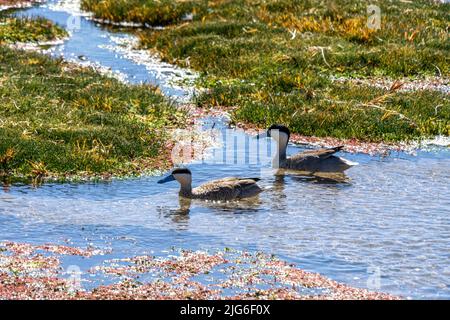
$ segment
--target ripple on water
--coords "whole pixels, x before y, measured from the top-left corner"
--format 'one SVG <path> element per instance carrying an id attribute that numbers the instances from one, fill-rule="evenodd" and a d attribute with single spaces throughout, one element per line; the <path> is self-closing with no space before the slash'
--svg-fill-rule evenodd
<path id="1" fill-rule="evenodd" d="M 412 297 L 449 297 L 449 277 L 447 264 L 449 260 L 450 230 L 448 183 L 450 176 L 450 158 L 406 156 L 380 159 L 362 155 L 347 155 L 362 164 L 348 171 L 350 183 L 332 184 L 297 179 L 293 176 L 268 177 L 260 183 L 267 190 L 259 200 L 233 204 L 218 204 L 193 202 L 188 210 L 180 210 L 176 184 L 158 185 L 155 177 L 105 183 L 45 185 L 36 189 L 28 187 L 13 187 L 10 192 L 1 194 L 0 218 L 2 229 L 7 230 L 8 240 L 25 241 L 21 229 L 26 225 L 26 238 L 46 242 L 49 234 L 61 238 L 69 234 L 76 238 L 84 234 L 80 229 L 89 226 L 115 237 L 127 235 L 138 239 L 132 245 L 133 250 L 157 250 L 180 244 L 200 248 L 220 248 L 227 246 L 249 250 L 263 250 L 301 264 L 306 269 L 322 273 L 350 284 L 366 287 L 374 271 L 381 275 L 381 290 Z M 212 178 L 241 174 L 256 175 L 259 169 L 240 165 L 224 165 L 196 164 L 191 166 L 196 184 Z M 291 147 L 290 152 L 296 152 L 297 148 Z M 72 235 L 78 229 L 79 235 Z"/>

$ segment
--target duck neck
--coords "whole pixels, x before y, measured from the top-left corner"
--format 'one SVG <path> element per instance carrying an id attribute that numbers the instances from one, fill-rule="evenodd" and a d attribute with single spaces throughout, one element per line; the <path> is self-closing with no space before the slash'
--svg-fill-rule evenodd
<path id="1" fill-rule="evenodd" d="M 180 184 L 180 190 L 179 194 L 183 196 L 188 197 L 192 195 L 192 181 L 191 176 L 186 175 L 179 178 L 178 180 Z"/>
<path id="2" fill-rule="evenodd" d="M 275 168 L 279 168 L 282 163 L 286 161 L 287 157 L 286 153 L 287 149 L 288 140 L 288 136 L 284 134 L 280 134 L 277 140 L 277 146 L 276 153 L 272 160 L 272 166 Z"/>

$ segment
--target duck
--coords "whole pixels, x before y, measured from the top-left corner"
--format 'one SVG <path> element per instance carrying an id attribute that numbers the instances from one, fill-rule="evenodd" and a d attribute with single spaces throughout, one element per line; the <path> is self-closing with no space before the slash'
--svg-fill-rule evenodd
<path id="1" fill-rule="evenodd" d="M 157 182 L 161 184 L 176 180 L 181 184 L 179 195 L 184 198 L 193 199 L 197 199 L 217 201 L 229 201 L 255 197 L 263 190 L 256 184 L 261 179 L 257 178 L 249 178 L 229 177 L 211 181 L 192 189 L 192 174 L 190 170 L 186 168 L 176 168 L 166 177 Z"/>
<path id="2" fill-rule="evenodd" d="M 277 152 L 272 161 L 272 167 L 279 169 L 284 169 L 295 170 L 313 173 L 343 172 L 353 166 L 358 165 L 359 164 L 337 156 L 335 154 L 343 149 L 345 146 L 340 146 L 315 150 L 310 150 L 298 153 L 287 158 L 286 152 L 290 136 L 290 131 L 285 125 L 274 124 L 268 128 L 266 132 L 261 134 L 257 135 L 257 139 L 265 138 L 269 137 L 275 140 L 277 144 Z"/>

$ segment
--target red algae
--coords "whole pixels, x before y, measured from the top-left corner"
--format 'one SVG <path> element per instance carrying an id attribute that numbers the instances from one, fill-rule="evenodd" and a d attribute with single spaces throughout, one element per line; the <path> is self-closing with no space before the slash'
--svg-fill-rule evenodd
<path id="1" fill-rule="evenodd" d="M 55 253 L 62 255 L 74 255 L 79 256 L 90 257 L 94 255 L 103 255 L 108 252 L 104 250 L 99 250 L 94 248 L 90 248 L 84 249 L 61 245 L 48 244 L 38 245 L 39 246 L 24 243 L 8 242 L 0 242 L 0 247 L 3 245 L 6 249 L 16 254 L 21 255 L 31 254 L 33 251 L 40 250 L 48 252 Z"/>
<path id="2" fill-rule="evenodd" d="M 0 275 L 0 299 L 15 300 L 35 300 L 50 299 L 54 300 L 69 299 L 70 297 L 67 284 L 65 280 L 54 277 L 18 277 L 12 276 L 3 272 Z"/>
<path id="3" fill-rule="evenodd" d="M 169 255 L 165 257 L 139 256 L 121 259 L 105 260 L 103 264 L 90 269 L 90 274 L 110 276 L 110 285 L 99 285 L 88 291 L 80 287 L 74 288 L 72 280 L 64 272 L 59 257 L 66 255 L 73 255 L 87 258 L 102 254 L 103 250 L 84 249 L 49 244 L 41 245 L 8 242 L 0 244 L 0 299 L 77 299 L 88 300 L 111 299 L 118 300 L 133 299 L 142 300 L 149 299 L 156 300 L 179 299 L 297 299 L 305 300 L 344 299 L 375 299 L 385 300 L 400 299 L 400 297 L 353 287 L 335 281 L 316 273 L 308 272 L 288 263 L 262 253 L 243 252 L 227 249 L 213 253 L 202 251 L 193 251 L 179 250 L 177 255 Z"/>

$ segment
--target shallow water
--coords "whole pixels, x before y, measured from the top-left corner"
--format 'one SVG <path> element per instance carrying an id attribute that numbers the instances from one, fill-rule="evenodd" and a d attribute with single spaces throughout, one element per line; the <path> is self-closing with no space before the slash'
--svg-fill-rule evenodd
<path id="1" fill-rule="evenodd" d="M 89 14 L 76 10 L 79 0 L 67 0 L 59 1 L 51 0 L 42 5 L 18 11 L 14 14 L 21 16 L 40 16 L 50 19 L 70 32 L 70 38 L 60 45 L 53 47 L 49 50 L 50 54 L 57 57 L 61 56 L 65 59 L 79 64 L 88 66 L 101 67 L 102 71 L 111 71 L 116 78 L 133 83 L 148 83 L 159 86 L 162 92 L 166 95 L 181 101 L 189 100 L 193 93 L 193 89 L 180 83 L 187 80 L 189 84 L 196 77 L 195 73 L 164 63 L 140 50 L 130 50 L 137 42 L 137 38 L 127 33 L 127 28 L 107 28 L 88 19 Z"/>
<path id="2" fill-rule="evenodd" d="M 195 185 L 211 179 L 235 175 L 262 176 L 260 184 L 265 190 L 258 200 L 229 204 L 216 204 L 193 201 L 189 207 L 179 205 L 176 182 L 160 185 L 155 183 L 161 177 L 149 177 L 104 183 L 64 184 L 48 184 L 37 188 L 17 185 L 0 192 L 0 241 L 5 240 L 36 243 L 68 243 L 83 247 L 89 245 L 113 249 L 108 258 L 148 253 L 164 254 L 172 247 L 191 249 L 222 249 L 226 247 L 253 251 L 257 250 L 275 254 L 307 270 L 315 271 L 352 285 L 415 298 L 450 298 L 450 200 L 449 196 L 450 168 L 450 150 L 445 147 L 438 147 L 412 155 L 399 153 L 382 158 L 359 154 L 340 154 L 360 164 L 348 170 L 345 181 L 301 176 L 290 174 L 276 176 L 270 169 L 270 157 L 260 156 L 260 162 L 249 148 L 253 140 L 240 131 L 232 131 L 233 138 L 222 141 L 231 151 L 224 164 L 220 148 L 215 149 L 217 164 L 212 159 L 188 165 L 193 172 Z M 104 45 L 111 37 L 110 31 L 101 28 L 82 17 L 81 39 L 75 34 L 60 49 L 65 57 L 83 55 L 139 81 L 154 81 L 152 73 L 112 50 L 98 50 L 98 45 Z M 65 19 L 62 13 L 43 7 L 23 12 L 44 15 L 58 22 Z M 204 120 L 204 129 L 219 129 L 218 133 L 230 134 L 222 120 L 213 118 Z M 100 261 L 86 259 L 69 258 L 66 264 L 79 264 L 83 270 Z M 289 154 L 303 150 L 297 146 L 289 146 Z M 167 94 L 177 94 L 169 88 Z M 234 144 L 234 140 L 247 142 Z"/>

